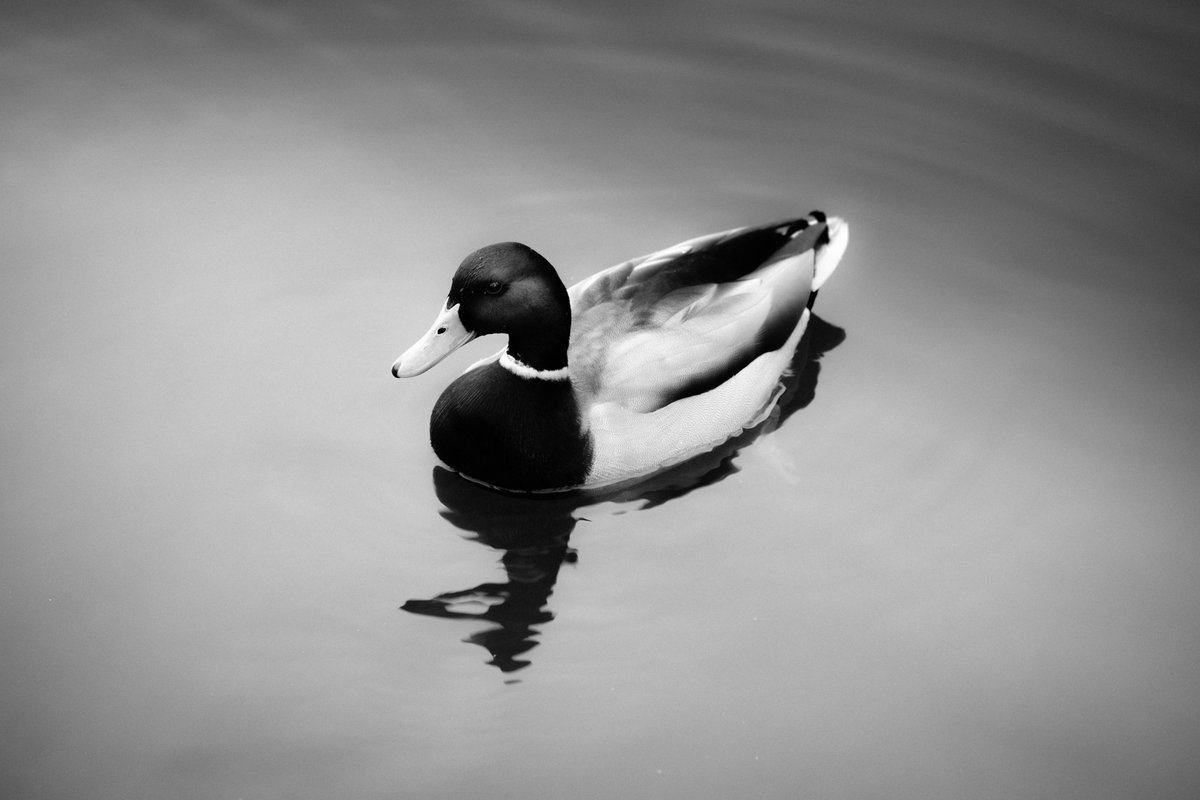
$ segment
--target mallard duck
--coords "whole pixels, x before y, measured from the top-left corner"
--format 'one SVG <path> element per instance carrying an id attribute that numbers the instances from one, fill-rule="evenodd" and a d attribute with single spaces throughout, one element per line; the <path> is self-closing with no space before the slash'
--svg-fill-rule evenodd
<path id="1" fill-rule="evenodd" d="M 430 440 L 437 457 L 465 477 L 495 488 L 520 492 L 595 489 L 642 478 L 703 453 L 764 420 L 780 396 L 780 381 L 805 331 L 816 294 L 840 261 L 848 240 L 848 224 L 815 210 L 805 217 L 699 237 L 604 270 L 567 289 L 550 262 L 528 246 L 513 241 L 490 245 L 467 255 L 453 276 L 448 297 L 429 330 L 392 364 L 396 378 L 421 374 L 468 341 L 495 332 L 509 335 L 506 349 L 472 365 L 441 394 L 430 417 Z"/>

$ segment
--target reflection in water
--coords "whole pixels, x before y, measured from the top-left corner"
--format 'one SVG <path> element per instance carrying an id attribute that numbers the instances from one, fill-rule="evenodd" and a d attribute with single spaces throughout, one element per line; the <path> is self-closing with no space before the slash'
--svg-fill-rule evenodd
<path id="1" fill-rule="evenodd" d="M 471 532 L 478 542 L 504 552 L 501 560 L 508 580 L 503 583 L 484 583 L 469 589 L 443 593 L 430 600 L 410 600 L 403 605 L 404 611 L 449 618 L 476 618 L 496 624 L 465 639 L 484 647 L 493 655 L 491 663 L 507 673 L 529 665 L 518 657 L 536 645 L 534 626 L 548 622 L 554 615 L 545 609 L 563 561 L 575 561 L 575 553 L 567 545 L 577 520 L 572 514 L 581 503 L 578 497 L 553 495 L 526 497 L 503 494 L 466 481 L 443 467 L 434 468 L 435 493 L 446 508 L 441 515 L 457 527 Z"/>
<path id="2" fill-rule="evenodd" d="M 662 473 L 624 488 L 553 495 L 514 495 L 479 486 L 444 468 L 436 467 L 433 473 L 435 492 L 445 508 L 441 515 L 458 528 L 469 531 L 477 541 L 504 553 L 501 559 L 508 581 L 483 583 L 469 589 L 446 592 L 428 600 L 412 599 L 403 604 L 403 611 L 454 619 L 478 619 L 492 624 L 463 640 L 486 648 L 492 655 L 491 663 L 504 672 L 514 672 L 531 664 L 520 657 L 536 646 L 537 628 L 555 617 L 547 608 L 562 562 L 574 563 L 578 555 L 567 544 L 577 521 L 575 510 L 601 502 L 641 503 L 640 508 L 656 506 L 703 486 L 715 484 L 738 470 L 733 461 L 740 449 L 764 434 L 777 429 L 789 416 L 812 402 L 820 369 L 819 357 L 843 342 L 846 332 L 814 315 L 796 354 L 778 406 L 764 423 L 710 452 Z"/>

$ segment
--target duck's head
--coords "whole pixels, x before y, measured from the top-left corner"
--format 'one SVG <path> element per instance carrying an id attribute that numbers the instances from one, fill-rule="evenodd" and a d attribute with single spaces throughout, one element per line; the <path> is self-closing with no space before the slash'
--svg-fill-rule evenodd
<path id="1" fill-rule="evenodd" d="M 467 256 L 454 274 L 448 297 L 429 330 L 397 359 L 392 368 L 395 377 L 410 377 L 423 373 L 459 347 L 478 336 L 494 333 L 507 333 L 509 337 L 508 353 L 522 363 L 539 370 L 555 370 L 566 366 L 566 354 L 570 331 L 570 302 L 562 281 L 548 261 L 528 246 L 513 241 L 486 246 Z"/>

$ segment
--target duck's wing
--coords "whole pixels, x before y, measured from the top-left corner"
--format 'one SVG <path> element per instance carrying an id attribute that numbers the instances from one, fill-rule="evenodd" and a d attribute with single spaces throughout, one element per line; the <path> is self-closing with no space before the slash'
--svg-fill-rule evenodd
<path id="1" fill-rule="evenodd" d="M 616 266 L 570 288 L 574 327 L 569 357 L 577 389 L 592 403 L 616 403 L 632 411 L 649 412 L 721 385 L 764 353 L 779 349 L 790 339 L 815 291 L 834 269 L 845 245 L 845 223 L 815 212 L 809 217 L 708 235 Z"/>

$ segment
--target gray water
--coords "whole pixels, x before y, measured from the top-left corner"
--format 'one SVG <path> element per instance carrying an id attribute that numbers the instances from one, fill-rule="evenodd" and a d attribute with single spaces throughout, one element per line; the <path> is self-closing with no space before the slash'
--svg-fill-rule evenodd
<path id="1" fill-rule="evenodd" d="M 3 549 L 0 555 L 0 794 L 7 798 L 1082 798 L 1200 797 L 1200 432 L 1200 276 L 1200 11 L 1185 2 L 727 2 L 163 3 L 7 4 L 0 12 L 0 433 Z M 817 207 L 851 220 L 851 248 L 817 303 L 819 359 L 802 365 L 788 413 L 745 441 L 643 490 L 587 501 L 502 501 L 438 471 L 425 436 L 429 410 L 446 382 L 500 343 L 479 341 L 420 379 L 394 381 L 389 364 L 429 323 L 463 254 L 492 240 L 521 239 L 546 255 L 570 283 L 613 263 L 706 232 L 803 213 Z"/>

